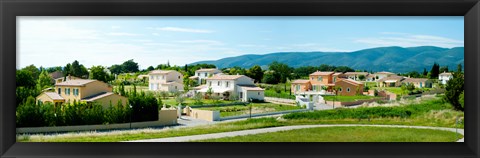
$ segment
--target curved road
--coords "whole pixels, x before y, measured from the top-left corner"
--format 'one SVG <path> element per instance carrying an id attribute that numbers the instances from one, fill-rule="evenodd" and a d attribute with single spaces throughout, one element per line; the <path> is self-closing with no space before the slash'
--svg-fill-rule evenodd
<path id="1" fill-rule="evenodd" d="M 460 129 L 440 127 L 416 126 L 392 125 L 370 125 L 348 124 L 337 124 L 333 125 L 306 125 L 284 126 L 278 127 L 264 128 L 248 130 L 237 131 L 218 133 L 207 134 L 187 136 L 175 137 L 166 138 L 150 139 L 141 140 L 127 141 L 128 142 L 183 142 L 201 140 L 206 139 L 210 139 L 226 137 L 240 136 L 247 135 L 264 133 L 282 131 L 298 129 L 306 128 L 325 127 L 334 127 L 357 126 L 381 127 L 393 127 L 408 128 L 427 129 L 442 130 L 454 132 L 458 132 L 459 134 L 464 135 L 464 130 Z M 464 138 L 460 138 L 457 142 L 464 142 Z"/>

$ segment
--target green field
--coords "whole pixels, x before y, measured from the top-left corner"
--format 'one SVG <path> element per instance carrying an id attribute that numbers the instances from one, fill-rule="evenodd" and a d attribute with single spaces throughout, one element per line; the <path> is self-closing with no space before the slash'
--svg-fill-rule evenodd
<path id="1" fill-rule="evenodd" d="M 276 132 L 258 134 L 242 136 L 228 137 L 213 139 L 201 140 L 197 142 L 454 142 L 463 137 L 463 136 L 454 132 L 428 129 L 399 128 L 377 127 L 321 127 L 319 128 L 310 128 L 293 130 Z"/>
<path id="2" fill-rule="evenodd" d="M 350 102 L 360 100 L 367 100 L 375 98 L 380 98 L 382 97 L 378 97 L 362 95 L 360 96 L 323 96 L 324 100 L 328 101 L 332 101 L 336 100 L 334 101 L 346 102 Z"/>
<path id="3" fill-rule="evenodd" d="M 377 83 L 378 82 L 365 82 L 366 86 L 367 86 L 371 88 L 376 87 Z"/>
<path id="4" fill-rule="evenodd" d="M 249 114 L 250 110 L 249 110 L 251 105 L 252 107 L 252 114 L 261 113 L 292 110 L 300 109 L 302 108 L 294 105 L 287 105 L 268 103 L 250 103 L 249 105 L 243 106 L 245 105 L 225 106 L 210 107 L 202 108 L 198 108 L 202 110 L 220 111 L 220 116 L 223 117 L 233 116 L 244 115 Z"/>
<path id="5" fill-rule="evenodd" d="M 287 92 L 283 91 L 283 90 L 278 93 L 274 90 L 272 89 L 268 89 L 270 90 L 265 90 L 264 92 L 266 97 L 284 98 L 287 99 L 295 99 L 295 96 L 294 95 L 290 95 L 290 93 L 288 90 Z"/>
<path id="6" fill-rule="evenodd" d="M 381 90 L 385 90 L 398 95 L 402 95 L 406 93 L 407 92 L 402 91 L 401 87 L 376 87 L 373 89 Z"/>

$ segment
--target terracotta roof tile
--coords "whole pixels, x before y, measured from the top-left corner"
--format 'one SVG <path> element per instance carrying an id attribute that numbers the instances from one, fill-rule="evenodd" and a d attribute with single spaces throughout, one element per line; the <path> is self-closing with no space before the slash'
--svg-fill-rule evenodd
<path id="1" fill-rule="evenodd" d="M 55 86 L 83 86 L 87 84 L 98 80 L 79 79 L 75 79 L 73 80 L 69 80 L 55 84 Z"/>
<path id="2" fill-rule="evenodd" d="M 326 72 L 319 71 L 315 72 L 309 75 L 320 76 L 324 76 L 334 74 L 334 72 Z"/>

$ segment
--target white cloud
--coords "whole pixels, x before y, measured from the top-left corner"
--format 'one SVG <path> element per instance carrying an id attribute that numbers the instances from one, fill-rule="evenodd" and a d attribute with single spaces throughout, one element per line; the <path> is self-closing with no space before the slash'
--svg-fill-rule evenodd
<path id="1" fill-rule="evenodd" d="M 130 33 L 120 32 L 109 32 L 111 33 L 106 33 L 106 35 L 115 36 L 141 36 L 141 34 Z"/>
<path id="2" fill-rule="evenodd" d="M 463 40 L 457 40 L 444 37 L 428 35 L 415 35 L 403 33 L 401 35 L 400 33 L 392 34 L 393 33 L 388 34 L 382 33 L 391 36 L 377 37 L 372 37 L 362 38 L 354 40 L 355 43 L 361 43 L 369 45 L 370 47 L 393 46 L 409 47 L 422 46 L 434 46 L 450 48 L 455 47 L 464 46 Z"/>
<path id="3" fill-rule="evenodd" d="M 174 27 L 159 27 L 155 28 L 149 27 L 149 29 L 153 29 L 163 31 L 167 31 L 180 32 L 197 33 L 212 33 L 215 32 L 211 30 L 197 29 L 188 28 Z"/>

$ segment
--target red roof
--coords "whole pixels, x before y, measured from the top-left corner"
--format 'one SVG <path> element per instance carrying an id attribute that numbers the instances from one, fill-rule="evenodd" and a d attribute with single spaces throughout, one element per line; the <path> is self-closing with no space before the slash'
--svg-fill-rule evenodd
<path id="1" fill-rule="evenodd" d="M 319 71 L 315 72 L 309 75 L 320 76 L 324 76 L 334 74 L 334 72 L 324 72 Z"/>

